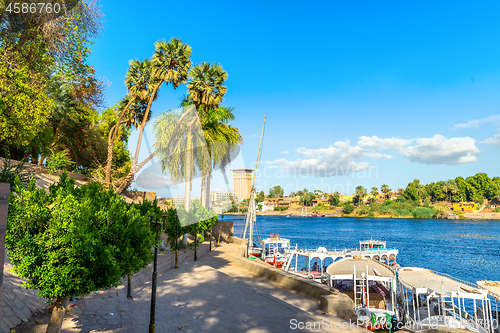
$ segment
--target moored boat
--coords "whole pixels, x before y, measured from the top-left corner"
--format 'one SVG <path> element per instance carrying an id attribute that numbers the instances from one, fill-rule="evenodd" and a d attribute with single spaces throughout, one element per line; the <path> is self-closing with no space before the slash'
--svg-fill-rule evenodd
<path id="1" fill-rule="evenodd" d="M 285 263 L 285 258 L 286 253 L 290 248 L 290 239 L 281 238 L 280 233 L 271 233 L 269 238 L 263 239 L 262 244 L 262 250 L 261 259 L 265 262 L 270 264 L 278 268 L 282 268 Z"/>
<path id="2" fill-rule="evenodd" d="M 368 330 L 391 329 L 398 321 L 398 314 L 396 310 L 396 277 L 394 271 L 387 266 L 378 262 L 367 259 L 362 259 L 346 258 L 333 263 L 326 268 L 326 282 L 329 287 L 334 288 L 350 297 L 354 303 L 354 311 L 357 317 L 358 325 Z"/>

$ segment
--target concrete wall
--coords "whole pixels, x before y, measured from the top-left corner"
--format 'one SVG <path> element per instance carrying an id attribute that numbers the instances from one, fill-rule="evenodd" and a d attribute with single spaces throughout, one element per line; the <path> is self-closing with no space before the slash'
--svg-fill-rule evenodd
<path id="1" fill-rule="evenodd" d="M 122 196 L 123 195 L 129 198 L 133 201 L 138 203 L 143 201 L 145 199 L 152 201 L 156 199 L 156 192 L 136 191 L 128 191 L 126 190 L 122 192 Z"/>
<path id="2" fill-rule="evenodd" d="M 31 164 L 29 163 L 25 163 L 24 166 L 24 171 L 28 173 L 49 174 L 49 172 L 48 168 L 44 166 Z M 65 172 L 69 175 L 68 176 L 73 178 L 76 180 L 85 181 L 86 179 L 84 175 L 76 173 L 70 172 Z M 21 162 L 14 160 L 10 160 L 11 165 L 15 166 L 19 164 Z M 3 165 L 5 160 L 4 158 L 0 157 L 0 165 Z M 53 174 L 59 176 L 63 173 L 59 171 Z"/>

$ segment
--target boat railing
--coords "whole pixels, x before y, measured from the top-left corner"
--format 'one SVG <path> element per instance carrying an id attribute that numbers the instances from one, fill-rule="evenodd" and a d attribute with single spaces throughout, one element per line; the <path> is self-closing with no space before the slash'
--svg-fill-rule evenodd
<path id="1" fill-rule="evenodd" d="M 457 282 L 461 283 L 473 288 L 477 289 L 481 289 L 485 290 L 485 289 L 480 287 L 479 285 L 463 280 L 454 277 L 448 274 L 435 271 L 432 270 L 433 273 L 437 275 L 445 277 Z"/>

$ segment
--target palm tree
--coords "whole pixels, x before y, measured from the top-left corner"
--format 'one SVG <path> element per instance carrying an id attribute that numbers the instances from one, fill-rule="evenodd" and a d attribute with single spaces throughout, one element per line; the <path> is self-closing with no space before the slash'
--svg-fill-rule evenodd
<path id="1" fill-rule="evenodd" d="M 378 189 L 377 187 L 372 187 L 371 192 L 372 195 L 376 198 L 378 195 L 379 194 Z"/>
<path id="2" fill-rule="evenodd" d="M 151 93 L 149 97 L 143 120 L 139 128 L 139 134 L 135 154 L 132 163 L 131 169 L 125 180 L 115 192 L 119 194 L 128 186 L 130 185 L 135 176 L 135 173 L 153 157 L 153 153 L 140 163 L 138 161 L 144 128 L 149 117 L 152 103 L 156 97 L 158 91 L 163 83 L 170 84 L 176 89 L 180 85 L 186 83 L 189 71 L 191 67 L 191 62 L 190 58 L 192 53 L 192 49 L 188 44 L 184 43 L 179 38 L 172 38 L 168 43 L 164 40 L 155 43 L 155 51 L 153 55 L 151 70 L 151 77 L 154 82 Z"/>
<path id="3" fill-rule="evenodd" d="M 381 190 L 386 196 L 386 198 L 388 194 L 391 190 L 388 185 L 384 184 L 381 186 Z"/>
<path id="4" fill-rule="evenodd" d="M 126 97 L 122 102 L 120 106 L 123 111 L 120 115 L 116 124 L 110 129 L 108 140 L 108 154 L 107 158 L 105 183 L 108 188 L 110 186 L 113 151 L 114 144 L 121 124 L 126 123 L 130 127 L 133 123 L 137 128 L 137 117 L 144 105 L 143 101 L 147 101 L 151 94 L 156 82 L 151 82 L 151 72 L 152 62 L 148 59 L 144 59 L 143 61 L 135 60 L 131 60 L 129 63 L 130 67 L 126 75 L 125 83 L 128 93 Z M 127 121 L 123 121 L 123 119 L 127 114 Z"/>
<path id="5" fill-rule="evenodd" d="M 206 123 L 205 118 L 218 109 L 222 101 L 227 90 L 225 83 L 228 77 L 227 73 L 222 66 L 216 63 L 210 64 L 205 62 L 194 66 L 189 74 L 190 80 L 187 85 L 188 89 L 188 96 L 185 103 L 191 103 L 196 106 L 200 119 L 203 124 L 211 124 L 211 135 L 206 135 L 206 141 L 211 159 L 210 163 L 204 166 L 200 166 L 202 170 L 202 182 L 201 197 L 202 205 L 209 206 L 210 179 L 212 167 L 227 159 L 223 155 L 228 155 L 231 151 L 223 152 L 217 152 L 217 156 L 213 156 L 211 146 L 217 142 L 227 142 L 232 144 L 235 138 L 237 142 L 241 141 L 241 135 L 238 139 L 236 133 L 228 133 L 226 130 L 226 135 L 222 134 L 219 127 L 225 125 L 223 120 L 221 123 L 210 121 Z M 227 112 L 218 113 L 218 117 L 212 118 L 222 120 L 225 118 L 233 120 L 232 109 L 221 109 Z M 225 113 L 225 117 L 219 116 Z M 208 128 L 203 130 L 209 132 Z M 212 160 L 216 159 L 220 161 Z"/>
<path id="6" fill-rule="evenodd" d="M 185 210 L 189 211 L 192 180 L 196 171 L 195 164 L 203 166 L 209 164 L 209 157 L 204 136 L 195 107 L 189 106 L 180 112 L 171 110 L 158 116 L 153 128 L 155 133 L 154 153 L 159 159 L 163 172 L 168 171 L 173 181 L 178 182 L 185 181 Z M 182 243 L 187 244 L 187 238 L 184 234 Z"/>
<path id="7" fill-rule="evenodd" d="M 210 182 L 212 170 L 217 167 L 224 170 L 231 161 L 231 153 L 235 150 L 238 145 L 243 143 L 242 137 L 238 129 L 229 124 L 235 119 L 233 109 L 227 107 L 221 106 L 216 109 L 212 109 L 201 119 L 202 127 L 210 158 L 210 163 L 204 169 L 206 175 L 202 179 L 202 193 L 203 205 L 209 207 Z"/>
<path id="8" fill-rule="evenodd" d="M 363 202 L 364 197 L 367 195 L 367 191 L 365 187 L 361 185 L 360 185 L 355 188 L 355 194 L 358 198 L 359 201 L 358 202 L 360 206 Z"/>
<path id="9" fill-rule="evenodd" d="M 449 180 L 445 182 L 444 181 L 444 185 L 442 189 L 448 197 L 448 201 L 451 202 L 451 196 L 457 193 L 458 193 L 458 188 L 454 181 L 453 180 Z"/>

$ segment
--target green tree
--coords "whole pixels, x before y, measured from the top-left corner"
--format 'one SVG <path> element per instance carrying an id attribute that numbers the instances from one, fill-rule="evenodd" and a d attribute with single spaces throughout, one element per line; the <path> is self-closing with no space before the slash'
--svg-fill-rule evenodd
<path id="1" fill-rule="evenodd" d="M 46 332 L 55 332 L 60 329 L 70 295 L 84 295 L 99 289 L 117 286 L 125 275 L 137 272 L 148 264 L 151 257 L 151 248 L 153 244 L 153 236 L 150 230 L 148 217 L 140 215 L 135 208 L 129 208 L 122 198 L 109 191 L 104 191 L 99 183 L 88 183 L 80 188 L 76 187 L 73 179 L 68 179 L 64 173 L 58 184 L 51 185 L 48 193 L 42 189 L 36 189 L 34 180 L 25 190 L 18 182 L 15 189 L 17 195 L 10 198 L 6 242 L 9 256 L 14 266 L 14 272 L 21 278 L 28 280 L 22 285 L 26 288 L 39 289 L 39 296 L 55 300 L 55 306 Z"/>
<path id="2" fill-rule="evenodd" d="M 371 192 L 370 192 L 375 198 L 378 197 L 379 194 L 378 189 L 377 187 L 372 187 Z"/>
<path id="3" fill-rule="evenodd" d="M 386 197 L 386 199 L 390 198 L 388 197 L 388 193 L 392 191 L 391 190 L 387 184 L 383 184 L 381 187 L 381 191 L 383 192 Z"/>
<path id="4" fill-rule="evenodd" d="M 44 75 L 31 69 L 30 62 L 26 60 L 16 52 L 10 52 L 11 56 L 3 55 L 0 47 L 0 141 L 9 145 L 24 146 L 29 146 L 32 141 L 36 138 L 47 123 L 52 109 L 54 105 L 54 100 L 47 93 L 49 86 L 49 79 Z"/>
<path id="5" fill-rule="evenodd" d="M 256 198 L 256 202 L 263 202 L 265 198 L 265 195 L 264 191 L 260 191 L 257 195 Z"/>
<path id="6" fill-rule="evenodd" d="M 362 205 L 364 197 L 367 195 L 367 191 L 365 187 L 361 185 L 358 185 L 355 189 L 355 202 L 359 203 L 358 204 L 358 205 Z"/>
<path id="7" fill-rule="evenodd" d="M 144 118 L 144 111 L 145 103 L 151 98 L 156 99 L 157 95 L 152 96 L 152 90 L 157 84 L 157 78 L 152 78 L 152 61 L 145 58 L 142 62 L 138 60 L 131 60 L 129 63 L 129 69 L 126 75 L 125 84 L 127 88 L 128 92 L 127 98 L 120 105 L 121 112 L 116 122 L 109 132 L 108 139 L 108 147 L 105 182 L 108 188 L 111 183 L 111 175 L 113 156 L 114 144 L 122 124 L 127 124 L 128 129 L 133 124 L 138 128 L 138 123 L 148 119 Z M 138 115 L 143 114 L 142 118 Z"/>
<path id="8" fill-rule="evenodd" d="M 340 193 L 336 192 L 335 193 L 328 196 L 328 201 L 331 207 L 337 207 L 340 203 Z"/>
<path id="9" fill-rule="evenodd" d="M 304 202 L 306 206 L 312 206 L 313 204 L 313 200 L 316 199 L 316 195 L 315 194 L 311 192 L 306 192 L 304 196 Z"/>
<path id="10" fill-rule="evenodd" d="M 273 187 L 269 190 L 268 198 L 278 198 L 283 197 L 284 190 L 283 189 L 280 185 L 277 185 Z"/>

